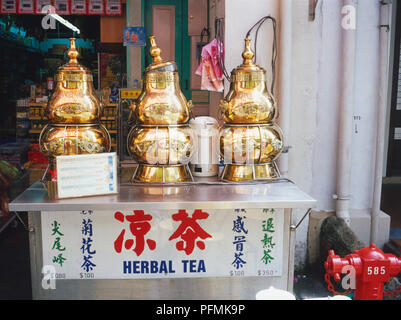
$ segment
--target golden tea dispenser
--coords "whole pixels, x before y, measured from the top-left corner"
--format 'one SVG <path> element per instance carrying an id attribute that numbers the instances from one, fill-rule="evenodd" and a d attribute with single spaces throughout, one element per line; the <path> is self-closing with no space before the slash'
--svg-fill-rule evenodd
<path id="1" fill-rule="evenodd" d="M 79 64 L 77 59 L 79 56 L 75 43 L 75 38 L 70 38 L 70 47 L 67 53 L 69 61 L 58 69 L 55 79 L 56 83 L 55 90 L 48 102 L 46 112 L 49 122 L 43 129 L 40 135 L 39 142 L 41 152 L 49 159 L 49 165 L 43 179 L 48 184 L 56 181 L 55 161 L 57 156 L 64 155 L 74 155 L 100 153 L 110 151 L 110 136 L 108 131 L 99 121 L 102 107 L 100 102 L 95 93 L 93 86 L 93 80 L 91 72 L 86 68 Z"/>
<path id="2" fill-rule="evenodd" d="M 231 75 L 229 92 L 220 103 L 220 110 L 225 122 L 220 131 L 220 153 L 224 161 L 224 168 L 221 175 L 222 180 L 235 182 L 270 179 L 279 177 L 279 172 L 275 162 L 283 150 L 283 138 L 281 130 L 274 122 L 277 116 L 277 106 L 274 98 L 267 88 L 266 83 L 266 71 L 253 62 L 254 54 L 250 47 L 250 38 L 245 38 L 245 51 L 242 53 L 243 63 L 232 71 Z"/>
<path id="3" fill-rule="evenodd" d="M 75 38 L 70 38 L 70 47 L 67 55 L 69 59 L 68 63 L 60 67 L 55 77 L 56 84 L 54 93 L 49 99 L 46 114 L 51 123 L 61 124 L 83 124 L 98 123 L 101 112 L 101 104 L 95 93 L 93 86 L 93 77 L 91 71 L 79 64 L 77 59 L 79 55 L 75 45 Z"/>
<path id="4" fill-rule="evenodd" d="M 150 53 L 154 61 L 145 69 L 143 89 L 136 102 L 132 107 L 136 120 L 136 124 L 130 131 L 127 138 L 127 146 L 129 154 L 139 163 L 133 177 L 133 181 L 151 183 L 170 183 L 194 181 L 188 165 L 194 151 L 195 145 L 194 137 L 189 123 L 192 101 L 187 101 L 179 86 L 179 78 L 177 70 L 177 64 L 173 61 L 164 61 L 161 57 L 161 49 L 157 46 L 154 36 L 149 37 L 151 46 Z"/>

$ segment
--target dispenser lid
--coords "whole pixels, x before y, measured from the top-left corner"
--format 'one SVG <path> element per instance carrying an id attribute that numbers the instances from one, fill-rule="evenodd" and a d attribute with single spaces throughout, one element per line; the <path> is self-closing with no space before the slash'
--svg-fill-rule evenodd
<path id="1" fill-rule="evenodd" d="M 216 119 L 212 117 L 206 116 L 199 116 L 190 120 L 190 124 L 193 125 L 205 127 L 208 126 L 218 126 L 218 123 Z"/>
<path id="2" fill-rule="evenodd" d="M 175 61 L 166 61 L 161 58 L 161 54 L 162 50 L 157 46 L 154 36 L 149 36 L 149 40 L 151 45 L 150 52 L 151 57 L 152 56 L 153 60 L 152 64 L 151 64 L 145 69 L 145 73 L 150 72 L 173 72 L 177 71 L 177 65 Z"/>
<path id="3" fill-rule="evenodd" d="M 206 116 L 202 116 L 191 119 L 189 123 L 195 134 L 201 136 L 206 137 L 210 137 L 212 136 L 217 137 L 219 132 L 218 127 L 218 122 L 215 118 Z"/>
<path id="4" fill-rule="evenodd" d="M 78 61 L 79 53 L 76 47 L 75 40 L 77 39 L 73 38 L 70 38 L 70 47 L 67 53 L 69 60 L 67 63 L 58 68 L 58 73 L 75 73 L 79 72 L 92 74 L 91 73 L 91 71 L 85 67 L 81 65 Z"/>

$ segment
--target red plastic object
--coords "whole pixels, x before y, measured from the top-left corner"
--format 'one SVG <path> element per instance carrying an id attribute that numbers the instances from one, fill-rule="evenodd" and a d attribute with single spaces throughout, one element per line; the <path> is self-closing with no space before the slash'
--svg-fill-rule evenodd
<path id="1" fill-rule="evenodd" d="M 30 151 L 29 153 L 28 151 L 28 161 L 33 162 L 31 163 L 48 164 L 48 159 L 44 157 L 44 155 L 40 152 L 34 152 Z"/>

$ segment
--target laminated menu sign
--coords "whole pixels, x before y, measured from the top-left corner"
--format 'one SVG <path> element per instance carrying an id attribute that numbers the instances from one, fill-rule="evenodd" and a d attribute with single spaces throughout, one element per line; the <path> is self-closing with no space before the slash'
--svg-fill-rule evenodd
<path id="1" fill-rule="evenodd" d="M 87 12 L 87 7 L 86 0 L 71 0 L 71 13 L 74 14 L 86 14 Z"/>
<path id="2" fill-rule="evenodd" d="M 117 160 L 116 153 L 101 153 L 97 154 L 80 155 L 68 156 L 58 156 L 56 160 L 57 172 L 57 187 L 59 199 L 66 198 L 79 197 L 97 195 L 113 194 L 118 192 L 117 175 Z"/>
<path id="3" fill-rule="evenodd" d="M 283 275 L 284 225 L 284 209 L 263 208 L 259 209 L 191 209 L 183 207 L 177 210 L 152 207 L 129 209 L 125 206 L 119 210 L 96 210 L 41 212 L 43 266 L 53 267 L 55 279 L 128 279 L 171 278 L 222 277 L 238 278 L 245 277 L 279 277 Z"/>
<path id="4" fill-rule="evenodd" d="M 34 14 L 34 0 L 19 0 L 18 5 L 18 13 L 21 14 Z"/>
<path id="5" fill-rule="evenodd" d="M 88 13 L 91 14 L 98 15 L 96 14 L 103 15 L 104 13 L 104 7 L 103 0 L 89 0 L 88 7 Z"/>

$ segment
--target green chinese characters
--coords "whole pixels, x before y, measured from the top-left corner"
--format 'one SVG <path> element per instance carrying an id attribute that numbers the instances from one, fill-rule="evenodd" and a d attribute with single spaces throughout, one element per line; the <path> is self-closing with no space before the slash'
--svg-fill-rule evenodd
<path id="1" fill-rule="evenodd" d="M 54 220 L 52 224 L 52 233 L 51 235 L 55 237 L 54 240 L 53 245 L 51 249 L 54 251 L 56 251 L 54 256 L 53 257 L 52 262 L 55 263 L 59 264 L 61 267 L 66 260 L 68 260 L 63 256 L 63 252 L 67 249 L 62 245 L 62 239 L 64 235 L 60 230 L 60 224 L 58 221 Z"/>
<path id="2" fill-rule="evenodd" d="M 274 258 L 271 253 L 272 253 L 272 250 L 276 244 L 274 241 L 274 236 L 275 230 L 274 221 L 272 217 L 269 217 L 262 221 L 262 223 L 263 239 L 261 240 L 263 247 L 263 256 L 261 260 L 267 265 L 267 264 L 271 263 L 271 261 L 275 259 Z M 276 210 L 272 209 L 263 209 L 263 213 L 269 213 L 274 214 Z"/>

